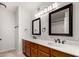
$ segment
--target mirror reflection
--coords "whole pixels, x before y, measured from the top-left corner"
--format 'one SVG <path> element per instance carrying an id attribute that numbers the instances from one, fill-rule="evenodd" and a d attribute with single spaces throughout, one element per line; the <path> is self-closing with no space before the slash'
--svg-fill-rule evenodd
<path id="1" fill-rule="evenodd" d="M 50 32 L 55 33 L 69 33 L 69 8 L 67 8 L 67 9 L 60 11 L 51 15 L 51 29 L 52 31 Z"/>
<path id="2" fill-rule="evenodd" d="M 49 35 L 58 35 L 71 36 L 73 35 L 73 4 L 72 3 L 65 6 L 53 11 L 49 13 Z"/>

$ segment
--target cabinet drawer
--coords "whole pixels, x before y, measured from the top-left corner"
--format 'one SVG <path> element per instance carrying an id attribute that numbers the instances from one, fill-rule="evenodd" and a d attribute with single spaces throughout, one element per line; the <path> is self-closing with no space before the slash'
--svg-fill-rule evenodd
<path id="1" fill-rule="evenodd" d="M 46 53 L 39 50 L 38 51 L 38 57 L 49 57 L 50 55 Z"/>
<path id="2" fill-rule="evenodd" d="M 72 57 L 72 55 L 64 53 L 64 52 L 59 51 L 52 49 L 51 50 L 51 56 L 60 57 Z"/>
<path id="3" fill-rule="evenodd" d="M 37 57 L 37 49 L 31 47 L 31 57 Z"/>
<path id="4" fill-rule="evenodd" d="M 30 42 L 29 41 L 25 41 L 25 45 L 26 47 L 30 47 Z"/>
<path id="5" fill-rule="evenodd" d="M 34 43 L 31 43 L 31 47 L 34 48 L 36 48 L 37 50 L 38 45 Z"/>
<path id="6" fill-rule="evenodd" d="M 47 47 L 39 45 L 38 48 L 40 50 L 47 53 L 50 53 L 50 49 Z"/>

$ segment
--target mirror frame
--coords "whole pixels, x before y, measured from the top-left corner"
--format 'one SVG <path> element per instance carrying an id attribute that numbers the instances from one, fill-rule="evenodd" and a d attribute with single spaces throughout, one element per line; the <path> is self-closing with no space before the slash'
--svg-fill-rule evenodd
<path id="1" fill-rule="evenodd" d="M 49 15 L 49 35 L 53 35 L 57 36 L 55 35 L 60 36 L 73 36 L 73 4 L 72 3 L 65 6 L 55 10 L 55 11 L 50 12 Z M 68 34 L 62 33 L 52 33 L 51 30 L 51 16 L 54 12 L 55 13 L 66 9 L 69 8 L 69 33 Z"/>
<path id="2" fill-rule="evenodd" d="M 32 20 L 32 35 L 41 35 L 41 22 L 40 18 L 36 18 L 38 19 Z M 38 23 L 39 27 L 39 33 L 34 33 L 34 24 L 35 26 L 34 22 L 36 21 L 39 20 L 39 25 Z"/>

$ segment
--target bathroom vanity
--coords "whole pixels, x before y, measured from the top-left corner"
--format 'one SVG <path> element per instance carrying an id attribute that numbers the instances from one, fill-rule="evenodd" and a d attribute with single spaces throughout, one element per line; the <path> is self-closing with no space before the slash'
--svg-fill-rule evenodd
<path id="1" fill-rule="evenodd" d="M 45 45 L 47 44 L 43 45 L 40 43 L 41 44 L 34 42 L 33 41 L 37 41 L 37 39 L 35 40 L 36 39 L 32 39 L 32 42 L 30 39 L 30 41 L 28 40 L 24 40 L 23 38 L 22 43 L 22 49 L 25 56 L 32 57 L 74 57 L 74 55 L 63 52 L 51 47 L 52 46 L 49 46 Z M 45 43 L 44 41 L 43 43 Z M 40 41 L 39 40 L 39 42 L 40 42 Z M 60 46 L 60 48 L 61 48 L 61 47 Z"/>
<path id="2" fill-rule="evenodd" d="M 70 57 L 79 56 L 79 49 L 78 45 L 73 44 L 72 46 L 72 44 L 68 45 L 70 44 L 65 44 L 65 40 L 62 41 L 61 39 L 53 39 L 53 38 L 51 39 L 55 41 L 53 41 L 44 39 L 35 39 L 35 38 L 34 36 L 33 36 L 34 38 L 34 39 L 24 39 L 22 41 L 22 46 L 23 52 L 26 56 L 31 57 Z M 71 4 L 73 3 L 69 4 L 65 6 L 52 11 L 49 13 L 49 35 L 58 36 L 68 36 L 72 37 L 73 35 L 73 4 Z M 41 35 L 41 18 L 36 18 L 38 19 L 32 20 L 32 35 L 33 35 Z M 67 42 L 69 42 L 68 40 Z"/>

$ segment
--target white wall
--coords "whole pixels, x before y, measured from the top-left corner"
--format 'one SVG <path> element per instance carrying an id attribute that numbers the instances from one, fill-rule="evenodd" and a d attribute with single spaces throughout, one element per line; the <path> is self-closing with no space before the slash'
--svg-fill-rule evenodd
<path id="1" fill-rule="evenodd" d="M 15 11 L 12 11 L 6 8 L 0 8 L 0 38 L 2 38 L 2 40 L 0 42 L 0 51 L 4 51 L 9 50 L 16 49 L 16 50 L 21 52 L 22 50 L 22 39 L 28 39 L 32 38 L 32 35 L 31 32 L 32 34 L 31 29 L 32 24 L 31 26 L 32 20 L 31 22 L 32 18 L 32 17 L 31 13 L 32 15 L 31 11 L 26 8 L 24 7 L 26 6 L 18 6 Z M 15 26 L 19 26 L 19 27 L 15 29 Z"/>
<path id="2" fill-rule="evenodd" d="M 21 46 L 22 48 L 22 39 L 28 39 L 32 38 L 31 29 L 31 19 L 32 19 L 31 15 L 31 11 L 30 11 L 26 8 L 24 7 L 26 6 L 22 7 L 24 6 L 20 6 L 18 10 L 19 11 L 18 15 L 19 19 L 19 51 L 23 50 L 22 49 Z"/>
<path id="3" fill-rule="evenodd" d="M 0 8 L 0 38 L 3 40 L 0 40 L 0 51 L 10 50 L 11 49 L 15 49 L 15 27 L 14 29 L 15 23 L 15 12 L 12 12 L 10 11 L 6 8 Z"/>
<path id="4" fill-rule="evenodd" d="M 49 31 L 48 27 L 49 29 L 48 24 L 48 19 L 49 21 L 48 15 L 49 17 L 48 13 L 45 14 L 40 17 L 41 19 L 41 31 L 42 29 L 43 28 L 45 27 L 46 28 L 46 32 L 42 32 L 41 35 L 37 36 L 39 35 L 35 35 L 38 37 L 36 38 L 45 39 L 51 39 L 52 40 L 56 38 L 60 38 L 62 40 L 66 40 L 79 41 L 79 25 L 78 27 L 79 23 L 79 3 L 73 3 L 73 37 L 61 36 L 52 36 L 54 35 L 50 36 L 49 36 L 48 32 L 49 33 L 48 29 Z M 63 6 L 69 3 L 59 3 L 59 7 Z M 38 10 L 35 10 L 33 14 L 34 15 L 36 14 L 34 13 Z M 42 6 L 44 5 L 40 6 L 40 9 Z M 34 19 L 34 18 L 33 17 L 33 19 Z"/>

